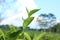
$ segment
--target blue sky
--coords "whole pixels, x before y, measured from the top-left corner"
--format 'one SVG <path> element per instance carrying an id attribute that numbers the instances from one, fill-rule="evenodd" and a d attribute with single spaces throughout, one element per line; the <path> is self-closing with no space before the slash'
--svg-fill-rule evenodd
<path id="1" fill-rule="evenodd" d="M 25 2 L 24 0 L 21 0 L 21 3 L 20 0 L 17 1 L 17 0 L 7 0 L 4 2 L 2 1 L 2 3 L 0 3 L 0 15 L 2 13 L 2 17 L 1 18 L 4 18 L 4 21 L 2 22 L 2 24 L 14 24 L 14 25 L 22 26 L 23 21 L 22 20 L 21 18 L 22 18 L 23 15 L 25 19 L 27 17 L 27 14 L 24 14 L 24 13 L 27 13 L 25 12 L 26 11 L 24 7 L 27 7 L 29 10 L 35 9 L 35 8 L 41 8 L 41 10 L 35 14 L 35 16 L 40 15 L 41 13 L 47 13 L 48 14 L 48 13 L 53 13 L 57 17 L 57 20 L 60 20 L 60 15 L 59 14 L 60 13 L 60 5 L 59 4 L 60 4 L 60 0 L 33 0 L 33 1 L 31 0 L 31 1 L 27 0 Z M 31 28 L 34 28 L 35 27 L 35 28 L 39 28 L 39 27 L 36 27 L 37 25 L 34 24 L 37 24 L 35 20 L 30 24 Z M 24 11 L 20 11 L 20 10 L 24 10 Z M 35 26 L 33 27 L 33 26 Z M 16 17 L 17 17 L 17 18 Z M 16 18 L 16 19 L 15 19 Z M 12 19 L 12 20 L 11 19 Z M 20 21 L 20 22 L 19 21 Z"/>
<path id="2" fill-rule="evenodd" d="M 60 0 L 35 0 L 36 5 L 37 3 L 38 8 L 42 8 L 41 9 L 40 13 L 52 13 L 56 16 L 59 21 L 60 19 L 60 14 L 59 16 L 60 12 Z"/>

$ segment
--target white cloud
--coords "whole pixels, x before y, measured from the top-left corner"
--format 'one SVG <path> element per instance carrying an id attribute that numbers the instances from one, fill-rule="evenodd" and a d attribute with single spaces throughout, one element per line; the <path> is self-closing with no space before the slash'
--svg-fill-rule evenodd
<path id="1" fill-rule="evenodd" d="M 35 5 L 34 0 L 17 0 L 16 3 L 15 3 L 17 7 L 15 8 L 19 8 L 16 10 L 19 11 L 15 14 L 14 14 L 11 16 L 8 15 L 9 17 L 1 22 L 1 24 L 9 24 L 13 23 L 13 24 L 16 23 L 14 20 L 17 18 L 21 18 L 23 15 L 23 18 L 27 18 L 26 8 L 25 8 L 26 6 L 29 10 L 36 9 L 37 8 L 36 3 Z M 11 11 L 12 9 L 11 10 L 7 9 L 6 13 L 11 14 L 16 12 Z M 22 6 L 19 5 L 20 3 L 21 5 Z M 36 15 L 35 14 L 35 16 L 36 16 Z M 19 22 L 19 21 L 18 20 L 18 22 Z M 14 21 L 14 23 L 13 22 Z"/>
<path id="2" fill-rule="evenodd" d="M 56 20 L 56 23 L 60 23 L 60 20 Z"/>
<path id="3" fill-rule="evenodd" d="M 36 4 L 35 4 L 34 0 L 17 0 L 20 1 L 21 4 L 26 7 L 30 10 L 37 8 Z"/>

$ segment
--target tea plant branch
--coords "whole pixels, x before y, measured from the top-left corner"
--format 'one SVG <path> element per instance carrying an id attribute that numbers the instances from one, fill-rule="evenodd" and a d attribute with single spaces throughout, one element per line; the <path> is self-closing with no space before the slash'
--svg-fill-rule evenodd
<path id="1" fill-rule="evenodd" d="M 30 11 L 30 13 L 26 7 L 27 15 L 28 13 L 28 18 L 25 19 L 23 23 L 23 35 L 25 36 L 24 38 L 23 36 L 24 40 L 26 36 L 26 38 L 28 38 L 27 36 L 29 36 L 29 40 L 30 39 L 31 40 L 30 35 L 26 35 L 28 33 L 24 33 L 26 32 L 24 31 L 29 24 L 33 21 L 34 17 L 31 17 L 31 15 L 35 13 L 41 9 L 36 9 Z"/>

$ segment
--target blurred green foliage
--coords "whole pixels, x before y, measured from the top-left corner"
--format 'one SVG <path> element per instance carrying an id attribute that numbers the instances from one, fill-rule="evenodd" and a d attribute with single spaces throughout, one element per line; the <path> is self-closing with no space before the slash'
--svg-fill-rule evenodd
<path id="1" fill-rule="evenodd" d="M 0 40 L 60 40 L 60 33 L 57 33 L 60 32 L 60 31 L 57 32 L 57 31 L 54 33 L 54 32 L 48 32 L 48 31 L 45 32 L 42 32 L 38 30 L 32 30 L 32 29 L 29 29 L 30 30 L 26 29 L 28 26 L 33 21 L 34 17 L 31 17 L 32 14 L 34 14 L 36 12 L 39 11 L 39 9 L 34 9 L 34 10 L 32 10 L 29 12 L 28 9 L 26 9 L 28 14 L 28 18 L 25 19 L 23 23 L 22 29 L 18 27 L 16 27 L 12 25 L 7 25 L 5 26 L 5 25 L 0 26 Z M 56 30 L 55 29 L 58 30 L 58 29 L 60 30 L 59 28 L 60 28 L 60 24 L 55 25 L 53 28 L 50 29 Z M 49 28 L 45 30 L 49 30 Z M 53 28 L 54 28 L 54 29 Z"/>

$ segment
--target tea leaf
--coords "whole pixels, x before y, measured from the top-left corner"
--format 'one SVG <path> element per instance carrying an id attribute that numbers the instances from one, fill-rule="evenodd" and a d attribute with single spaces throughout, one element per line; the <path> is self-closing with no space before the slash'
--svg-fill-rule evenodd
<path id="1" fill-rule="evenodd" d="M 10 31 L 11 32 L 17 31 L 16 30 L 16 29 L 13 25 L 9 25 Z"/>
<path id="2" fill-rule="evenodd" d="M 14 32 L 9 35 L 10 38 L 17 37 L 22 31 L 23 30 L 19 30 L 15 32 Z"/>
<path id="3" fill-rule="evenodd" d="M 25 20 L 24 20 L 23 24 L 23 28 L 25 28 L 31 23 L 34 18 L 35 17 L 29 17 Z"/>
<path id="4" fill-rule="evenodd" d="M 0 40 L 5 40 L 5 37 L 3 32 L 0 28 Z"/>
<path id="5" fill-rule="evenodd" d="M 24 32 L 24 35 L 27 40 L 31 40 L 30 35 L 26 32 Z"/>
<path id="6" fill-rule="evenodd" d="M 46 32 L 42 32 L 36 39 L 38 40 L 45 36 L 46 34 Z"/>
<path id="7" fill-rule="evenodd" d="M 29 12 L 29 17 L 33 14 L 40 10 L 41 9 L 34 9 Z"/>
<path id="8" fill-rule="evenodd" d="M 26 8 L 27 13 L 29 13 L 28 9 Z"/>

